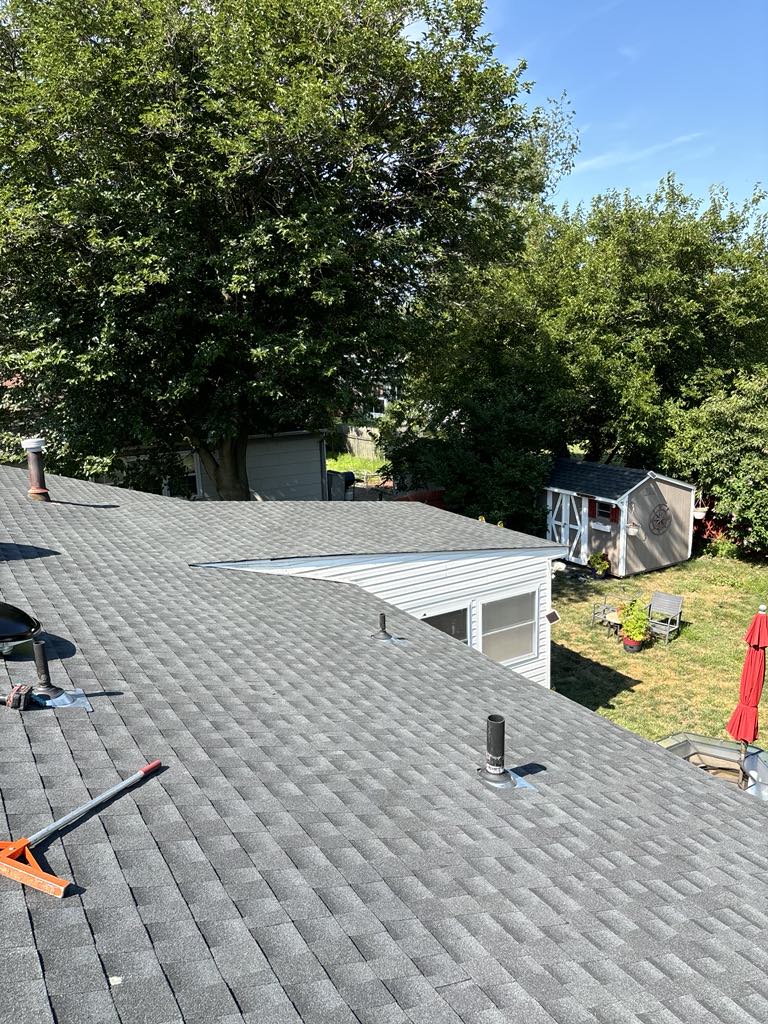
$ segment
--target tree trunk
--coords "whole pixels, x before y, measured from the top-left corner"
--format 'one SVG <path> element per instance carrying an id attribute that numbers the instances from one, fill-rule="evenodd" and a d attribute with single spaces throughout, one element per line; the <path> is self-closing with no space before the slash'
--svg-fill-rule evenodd
<path id="1" fill-rule="evenodd" d="M 222 500 L 251 500 L 251 496 L 246 467 L 246 453 L 248 441 L 248 433 L 242 433 L 234 437 L 223 439 L 214 449 L 198 448 L 198 452 L 208 475 L 214 483 L 218 497 Z"/>

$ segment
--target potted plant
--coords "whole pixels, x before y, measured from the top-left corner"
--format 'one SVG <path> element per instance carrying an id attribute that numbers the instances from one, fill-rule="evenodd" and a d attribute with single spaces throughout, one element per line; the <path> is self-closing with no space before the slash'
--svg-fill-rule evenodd
<path id="1" fill-rule="evenodd" d="M 605 578 L 608 574 L 610 570 L 610 562 L 605 551 L 600 551 L 592 554 L 589 558 L 587 563 L 591 570 L 594 577 L 601 579 Z"/>
<path id="2" fill-rule="evenodd" d="M 624 650 L 630 653 L 636 653 L 640 651 L 644 642 L 650 638 L 649 614 L 647 605 L 641 599 L 636 599 L 628 604 L 623 612 L 621 628 Z"/>

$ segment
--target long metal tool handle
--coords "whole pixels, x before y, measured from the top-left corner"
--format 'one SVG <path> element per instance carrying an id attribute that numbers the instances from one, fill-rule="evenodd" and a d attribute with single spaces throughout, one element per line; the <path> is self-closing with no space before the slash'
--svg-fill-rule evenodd
<path id="1" fill-rule="evenodd" d="M 147 764 L 134 774 L 88 802 L 70 812 L 34 834 L 28 838 L 28 846 L 33 846 L 86 813 L 109 800 L 114 796 L 138 782 L 144 777 L 159 768 L 161 764 L 160 759 Z"/>

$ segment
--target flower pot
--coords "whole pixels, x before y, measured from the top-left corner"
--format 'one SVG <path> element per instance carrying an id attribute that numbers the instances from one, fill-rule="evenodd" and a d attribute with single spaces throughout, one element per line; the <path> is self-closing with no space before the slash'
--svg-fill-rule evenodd
<path id="1" fill-rule="evenodd" d="M 634 640 L 626 636 L 622 638 L 624 650 L 629 653 L 639 653 L 643 645 L 643 640 Z"/>
<path id="2" fill-rule="evenodd" d="M 699 520 L 699 521 L 704 519 L 707 512 L 707 508 L 695 508 L 693 513 L 694 519 Z"/>
<path id="3" fill-rule="evenodd" d="M 591 570 L 592 577 L 596 579 L 605 579 L 608 575 L 609 570 L 604 570 L 598 571 L 593 568 Z"/>

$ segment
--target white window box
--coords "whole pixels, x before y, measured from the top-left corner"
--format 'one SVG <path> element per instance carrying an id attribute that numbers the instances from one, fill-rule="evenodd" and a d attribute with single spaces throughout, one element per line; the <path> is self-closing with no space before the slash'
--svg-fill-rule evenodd
<path id="1" fill-rule="evenodd" d="M 591 528 L 600 532 L 611 533 L 611 525 L 608 523 L 604 523 L 594 520 L 590 522 Z"/>

